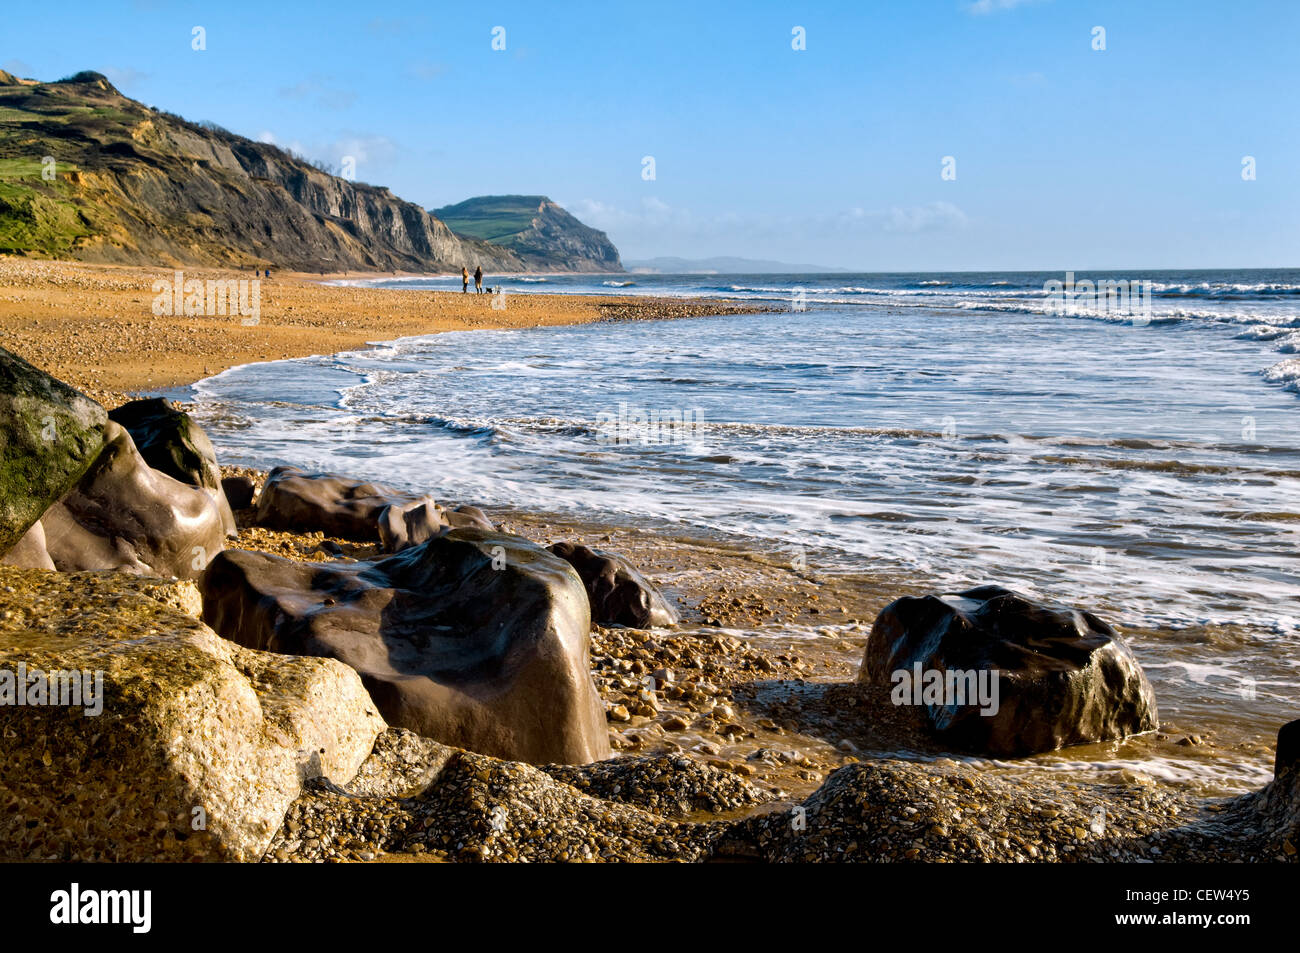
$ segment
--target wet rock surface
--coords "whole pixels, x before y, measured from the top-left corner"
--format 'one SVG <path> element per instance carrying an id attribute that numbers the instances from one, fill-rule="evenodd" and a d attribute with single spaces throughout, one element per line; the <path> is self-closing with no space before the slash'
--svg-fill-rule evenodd
<path id="1" fill-rule="evenodd" d="M 301 532 L 317 531 L 360 541 L 375 541 L 379 539 L 379 518 L 382 511 L 393 504 L 402 505 L 418 503 L 421 498 L 383 485 L 324 473 L 308 473 L 293 467 L 277 467 L 268 474 L 257 501 L 256 522 L 263 527 Z"/>
<path id="2" fill-rule="evenodd" d="M 216 504 L 227 535 L 234 535 L 237 530 L 231 506 L 226 497 L 214 448 L 206 434 L 192 418 L 171 401 L 164 398 L 149 398 L 129 402 L 109 411 L 109 418 L 127 430 L 141 456 L 150 467 L 188 485 L 205 489 Z"/>
<path id="3" fill-rule="evenodd" d="M 948 595 L 901 598 L 889 604 L 877 617 L 863 659 L 858 681 L 897 689 L 896 704 L 920 704 L 931 727 L 944 742 L 954 748 L 997 756 L 1021 756 L 1072 745 L 1120 738 L 1157 728 L 1155 696 L 1132 651 L 1110 626 L 1089 612 L 1031 599 L 994 585 Z"/>
<path id="4" fill-rule="evenodd" d="M 443 534 L 453 528 L 474 527 L 490 532 L 496 529 L 478 507 L 463 506 L 450 510 L 428 498 L 413 502 L 390 504 L 380 511 L 377 519 L 380 550 L 387 553 L 396 553 Z"/>
<path id="5" fill-rule="evenodd" d="M 217 505 L 205 490 L 182 483 L 148 466 L 138 452 L 128 432 L 110 420 L 104 430 L 106 441 L 102 451 L 75 487 L 42 515 L 47 550 L 55 566 L 62 571 L 117 570 L 140 574 L 197 578 L 208 561 L 224 547 L 225 531 Z"/>
<path id="6" fill-rule="evenodd" d="M 665 627 L 678 622 L 677 614 L 661 595 L 627 559 L 616 554 L 595 550 L 578 543 L 560 542 L 548 547 L 550 551 L 570 563 L 581 578 L 589 596 L 593 621 L 603 624 L 616 624 L 636 628 Z"/>
<path id="7" fill-rule="evenodd" d="M 105 410 L 98 404 L 0 346 L 0 556 L 9 551 L 49 507 L 80 479 L 97 457 L 104 443 Z"/>
<path id="8" fill-rule="evenodd" d="M 589 675 L 589 611 L 579 578 L 565 562 L 521 538 L 464 527 L 389 557 L 352 562 L 302 563 L 261 553 L 228 551 L 214 560 L 201 580 L 205 620 L 227 638 L 255 649 L 336 658 L 356 669 L 389 723 L 459 747 L 524 761 L 583 763 L 609 755 L 603 711 Z"/>

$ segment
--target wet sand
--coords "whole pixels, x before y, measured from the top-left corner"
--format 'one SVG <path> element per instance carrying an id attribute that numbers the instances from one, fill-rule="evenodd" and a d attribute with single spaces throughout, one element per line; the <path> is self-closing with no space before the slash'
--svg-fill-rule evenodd
<path id="1" fill-rule="evenodd" d="M 487 275 L 484 286 L 504 286 L 504 308 L 496 309 L 489 294 L 329 285 L 321 281 L 342 277 L 273 272 L 271 278 L 261 278 L 259 324 L 246 327 L 239 316 L 155 316 L 153 284 L 159 279 L 174 280 L 170 269 L 55 262 L 0 256 L 0 341 L 8 349 L 112 408 L 134 395 L 153 394 L 191 383 L 237 365 L 359 349 L 373 342 L 444 331 L 484 328 L 511 328 L 626 320 L 646 320 L 765 310 L 743 302 L 512 293 L 510 279 Z M 252 273 L 186 268 L 185 279 L 252 279 Z"/>

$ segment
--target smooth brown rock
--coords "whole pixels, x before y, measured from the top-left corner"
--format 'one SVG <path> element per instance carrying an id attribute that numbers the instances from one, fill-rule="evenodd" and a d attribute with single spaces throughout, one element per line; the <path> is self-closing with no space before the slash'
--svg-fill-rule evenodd
<path id="1" fill-rule="evenodd" d="M 1155 694 L 1130 649 L 1110 626 L 1089 612 L 1033 600 L 995 585 L 953 594 L 901 598 L 887 605 L 875 619 L 857 681 L 888 687 L 909 705 L 916 699 L 911 689 L 919 665 L 921 673 L 953 674 L 955 689 L 960 681 L 967 696 L 963 701 L 952 691 L 936 702 L 924 701 L 922 707 L 932 729 L 945 742 L 958 749 L 996 756 L 1024 756 L 1069 745 L 1116 739 L 1157 728 Z M 994 691 L 995 707 L 969 698 L 971 682 L 956 679 L 958 673 L 972 673 Z"/>
<path id="2" fill-rule="evenodd" d="M 72 491 L 42 515 L 47 550 L 55 566 L 61 571 L 118 570 L 140 574 L 197 578 L 208 561 L 224 547 L 225 531 L 216 503 L 205 490 L 184 484 L 148 466 L 138 453 L 128 432 L 110 420 L 105 427 L 106 444 L 99 456 Z"/>
<path id="3" fill-rule="evenodd" d="M 148 465 L 185 484 L 202 488 L 214 499 L 228 536 L 237 536 L 237 527 L 224 491 L 214 448 L 206 434 L 194 419 L 166 398 L 148 398 L 128 402 L 109 412 L 109 418 L 123 427 L 130 433 L 137 450 Z"/>
<path id="4" fill-rule="evenodd" d="M 305 532 L 319 531 L 328 535 L 363 541 L 379 540 L 379 516 L 389 506 L 419 503 L 422 498 L 380 484 L 358 481 L 325 473 L 308 473 L 293 467 L 277 467 L 269 474 L 258 500 L 256 518 L 259 525 L 272 529 Z"/>
<path id="5" fill-rule="evenodd" d="M 411 503 L 394 503 L 381 510 L 378 517 L 378 528 L 381 550 L 387 553 L 396 553 L 445 533 L 453 528 L 474 527 L 490 532 L 496 529 L 481 511 L 471 506 L 463 506 L 450 511 L 428 497 Z"/>
<path id="6" fill-rule="evenodd" d="M 618 555 L 591 549 L 580 544 L 561 542 L 548 547 L 550 551 L 571 564 L 582 579 L 589 597 L 593 619 L 600 624 L 614 624 L 637 628 L 669 626 L 679 621 L 676 612 L 653 586 L 624 558 Z"/>
<path id="7" fill-rule="evenodd" d="M 604 714 L 589 673 L 589 605 L 580 581 L 569 564 L 521 538 L 474 528 L 455 529 L 390 557 L 350 563 L 300 563 L 260 553 L 229 551 L 215 558 L 201 579 L 205 621 L 227 638 L 252 648 L 339 659 L 357 670 L 388 722 L 445 743 L 517 761 L 582 763 L 609 756 Z"/>
<path id="8" fill-rule="evenodd" d="M 255 482 L 248 476 L 236 476 L 226 477 L 221 480 L 222 489 L 231 507 L 236 510 L 246 509 L 252 506 L 256 496 L 257 490 Z"/>
<path id="9" fill-rule="evenodd" d="M 56 566 L 50 556 L 46 546 L 46 539 L 42 523 L 38 521 L 31 526 L 23 537 L 6 553 L 0 557 L 0 564 L 20 568 L 50 570 L 55 570 Z"/>

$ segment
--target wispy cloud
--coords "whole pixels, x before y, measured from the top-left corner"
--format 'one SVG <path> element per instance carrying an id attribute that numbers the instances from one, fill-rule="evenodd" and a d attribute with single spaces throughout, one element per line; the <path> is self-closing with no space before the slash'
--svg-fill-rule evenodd
<path id="1" fill-rule="evenodd" d="M 1006 11 L 1033 3 L 1039 2 L 1039 0 L 973 0 L 966 5 L 967 11 L 974 15 L 986 15 L 998 12 Z"/>
<path id="2" fill-rule="evenodd" d="M 130 91 L 148 78 L 150 74 L 130 68 L 104 67 L 102 71 L 114 85 L 121 90 Z"/>
<path id="3" fill-rule="evenodd" d="M 311 101 L 322 107 L 332 109 L 346 109 L 352 106 L 358 97 L 355 90 L 346 89 L 332 85 L 327 79 L 315 77 L 301 80 L 293 85 L 279 88 L 278 93 L 282 98 L 299 101 Z"/>

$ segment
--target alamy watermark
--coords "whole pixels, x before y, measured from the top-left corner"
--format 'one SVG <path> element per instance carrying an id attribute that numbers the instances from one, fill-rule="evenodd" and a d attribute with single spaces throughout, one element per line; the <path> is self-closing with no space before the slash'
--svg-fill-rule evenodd
<path id="1" fill-rule="evenodd" d="M 922 663 L 916 662 L 911 669 L 899 669 L 891 673 L 891 701 L 896 705 L 939 705 L 945 707 L 979 705 L 979 715 L 990 717 L 996 715 L 1000 707 L 998 670 L 924 669 Z"/>
<path id="2" fill-rule="evenodd" d="M 15 670 L 0 669 L 0 707 L 14 706 L 18 707 L 33 706 L 82 707 L 85 717 L 99 716 L 103 710 L 103 671 L 72 670 L 68 671 L 58 670 L 48 672 L 38 669 L 28 669 L 25 662 L 19 662 Z"/>
<path id="3" fill-rule="evenodd" d="M 694 442 L 703 423 L 702 413 L 697 409 L 653 410 L 629 406 L 627 402 L 619 402 L 617 413 L 601 412 L 597 414 L 596 423 L 599 443 L 619 445 L 686 444 Z"/>
<path id="4" fill-rule="evenodd" d="M 1110 315 L 1132 319 L 1134 326 L 1150 324 L 1152 313 L 1151 303 L 1152 281 L 1131 279 L 1075 280 L 1075 272 L 1066 272 L 1064 282 L 1053 279 L 1044 282 L 1043 289 L 1046 296 L 1046 313 L 1056 315 Z"/>
<path id="5" fill-rule="evenodd" d="M 155 316 L 241 316 L 243 326 L 254 326 L 260 324 L 260 279 L 211 279 L 185 278 L 183 271 L 176 270 L 172 279 L 160 278 L 151 285 L 155 296 L 151 309 Z"/>

